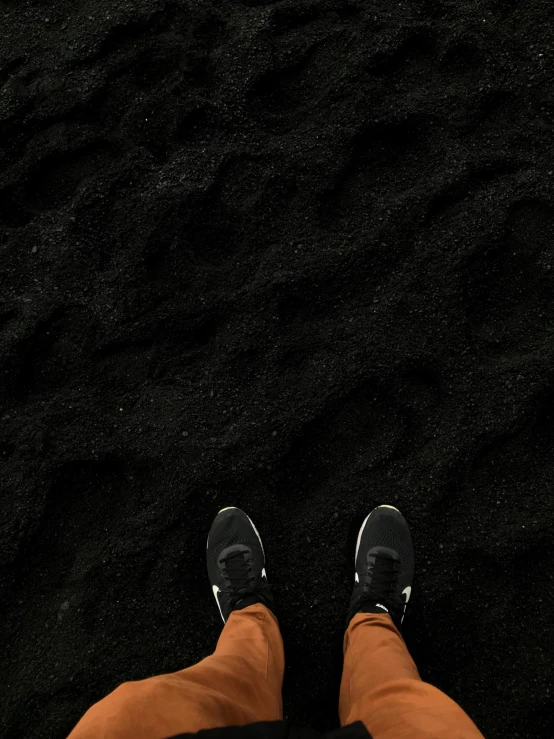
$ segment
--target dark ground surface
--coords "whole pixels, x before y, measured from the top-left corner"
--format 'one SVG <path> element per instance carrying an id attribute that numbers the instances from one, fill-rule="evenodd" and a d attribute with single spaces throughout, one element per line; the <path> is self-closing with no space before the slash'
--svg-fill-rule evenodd
<path id="1" fill-rule="evenodd" d="M 288 655 L 284 702 L 291 720 L 327 728 L 336 725 L 342 630 L 351 588 L 355 531 L 371 507 L 386 501 L 401 507 L 412 527 L 419 569 L 406 638 L 423 676 L 461 703 L 488 737 L 551 737 L 554 708 L 553 626 L 554 264 L 554 4 L 549 0 L 353 0 L 68 2 L 2 0 L 0 55 L 0 409 L 1 509 L 0 569 L 1 635 L 0 736 L 64 737 L 90 705 L 122 682 L 188 666 L 212 651 L 221 626 L 204 570 L 205 537 L 213 516 L 223 505 L 238 504 L 253 517 L 265 539 Z"/>

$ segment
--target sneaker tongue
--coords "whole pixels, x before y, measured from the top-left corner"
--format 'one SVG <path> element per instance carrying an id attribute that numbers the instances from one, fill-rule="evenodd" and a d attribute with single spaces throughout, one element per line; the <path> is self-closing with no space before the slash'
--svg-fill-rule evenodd
<path id="1" fill-rule="evenodd" d="M 361 606 L 357 613 L 366 613 L 378 615 L 389 615 L 395 627 L 400 631 L 402 627 L 402 620 L 401 615 L 397 610 L 389 608 L 389 606 L 385 604 L 377 602 L 372 602 L 368 601 Z"/>
<path id="2" fill-rule="evenodd" d="M 360 612 L 367 613 L 373 613 L 377 614 L 390 613 L 390 609 L 386 605 L 379 603 L 371 604 L 367 603 L 369 604 L 364 605 Z"/>
<path id="3" fill-rule="evenodd" d="M 261 602 L 261 598 L 254 594 L 247 594 L 243 596 L 232 600 L 232 605 L 234 610 L 240 610 L 254 604 Z"/>

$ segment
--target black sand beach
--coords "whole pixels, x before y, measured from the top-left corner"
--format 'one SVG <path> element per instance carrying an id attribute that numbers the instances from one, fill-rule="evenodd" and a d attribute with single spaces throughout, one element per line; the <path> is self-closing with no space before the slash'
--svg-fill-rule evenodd
<path id="1" fill-rule="evenodd" d="M 238 504 L 254 519 L 264 539 L 288 657 L 284 694 L 288 719 L 324 729 L 336 727 L 342 633 L 353 578 L 353 549 L 358 526 L 373 506 L 391 502 L 406 514 L 416 546 L 416 583 L 405 638 L 423 676 L 460 703 L 488 738 L 552 737 L 554 706 L 554 538 L 554 4 L 549 0 L 280 0 L 133 0 L 82 2 L 0 0 L 0 736 L 63 739 L 89 706 L 124 681 L 183 668 L 211 653 L 222 626 L 204 568 L 205 537 L 220 507 Z"/>

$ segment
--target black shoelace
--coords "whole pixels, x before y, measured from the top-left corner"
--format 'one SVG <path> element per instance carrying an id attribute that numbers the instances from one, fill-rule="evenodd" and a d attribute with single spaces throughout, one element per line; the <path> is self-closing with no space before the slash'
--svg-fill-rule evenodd
<path id="1" fill-rule="evenodd" d="M 370 576 L 371 580 L 369 588 L 363 592 L 359 603 L 374 602 L 381 603 L 386 606 L 391 610 L 403 609 L 403 605 L 400 601 L 397 592 L 397 586 L 400 573 L 400 563 L 385 554 L 378 553 L 374 556 L 374 562 L 368 562 L 364 575 L 364 579 Z"/>
<path id="2" fill-rule="evenodd" d="M 255 586 L 255 578 L 253 573 L 253 569 L 249 564 L 247 556 L 244 551 L 235 551 L 227 556 L 223 561 L 225 566 L 225 576 L 230 582 L 230 586 L 231 604 L 235 606 L 237 602 L 247 596 L 253 594 L 253 589 Z"/>

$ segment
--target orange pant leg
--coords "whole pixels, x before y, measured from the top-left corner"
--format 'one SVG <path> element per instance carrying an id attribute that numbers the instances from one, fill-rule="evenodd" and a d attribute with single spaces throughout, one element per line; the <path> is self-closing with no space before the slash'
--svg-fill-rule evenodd
<path id="1" fill-rule="evenodd" d="M 144 680 L 124 683 L 88 710 L 71 733 L 68 739 L 163 739 L 184 732 L 195 732 L 203 729 L 282 719 L 282 701 L 281 692 L 284 669 L 284 651 L 277 619 L 264 605 L 256 604 L 242 610 L 233 612 L 225 625 L 214 654 L 189 668 L 173 673 L 156 676 Z"/>
<path id="2" fill-rule="evenodd" d="M 345 657 L 339 704 L 339 712 L 342 726 L 361 720 L 375 739 L 483 739 L 482 735 L 468 715 L 452 700 L 439 690 L 428 683 L 423 682 L 401 636 L 388 614 L 359 613 L 353 617 L 345 634 L 344 647 Z"/>

